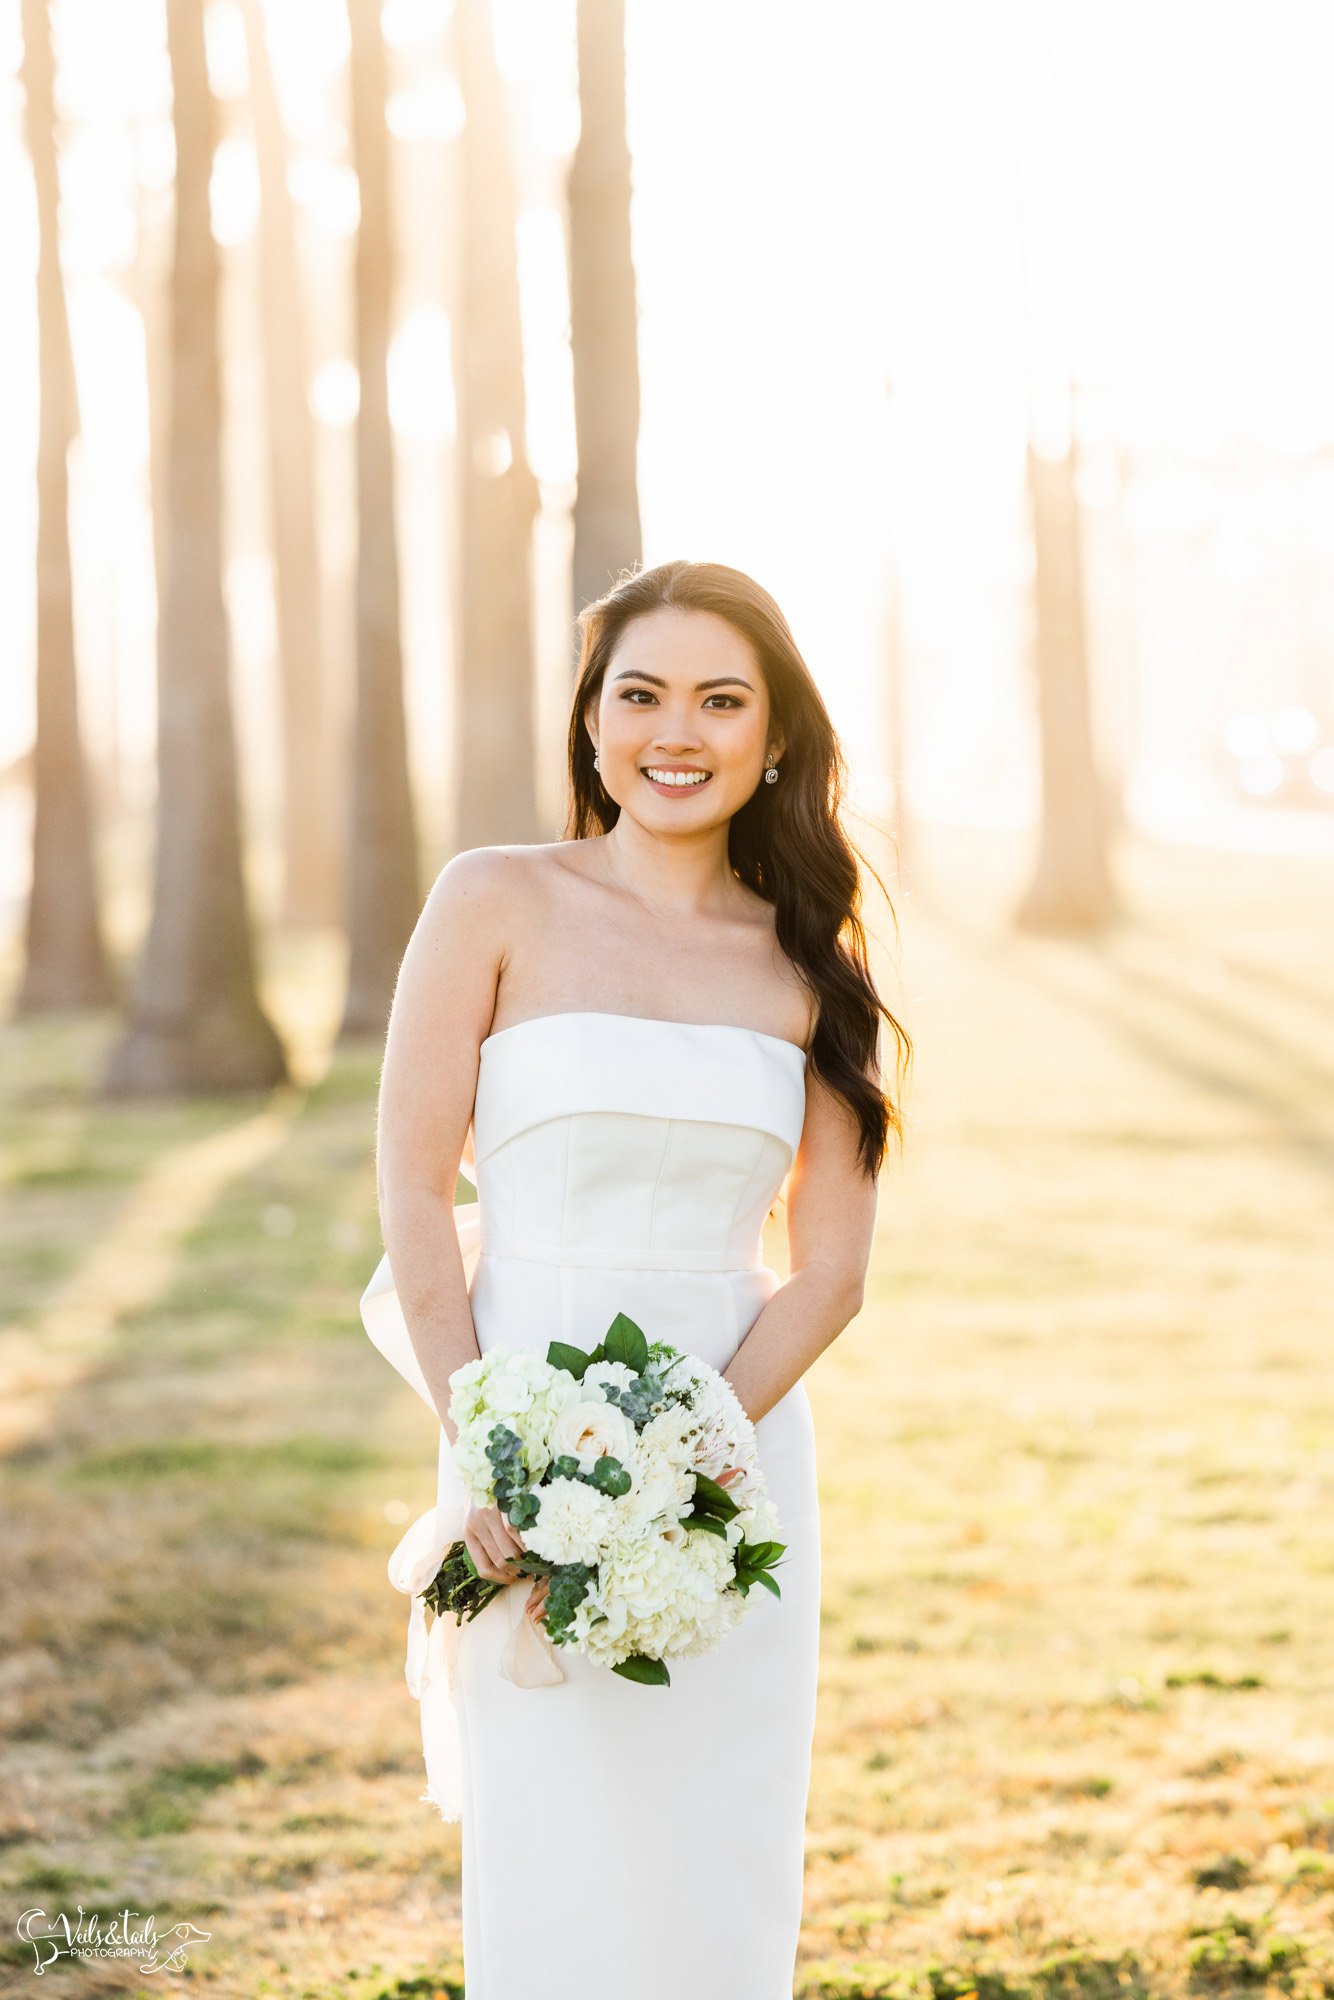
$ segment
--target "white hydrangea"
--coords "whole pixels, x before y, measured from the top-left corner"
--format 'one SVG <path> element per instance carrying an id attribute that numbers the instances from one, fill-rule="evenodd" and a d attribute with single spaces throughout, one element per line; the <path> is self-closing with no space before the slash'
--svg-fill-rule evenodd
<path id="1" fill-rule="evenodd" d="M 554 1564 L 584 1563 L 595 1564 L 615 1536 L 617 1521 L 617 1502 L 582 1480 L 557 1477 L 541 1488 L 539 1518 L 522 1532 L 527 1549 Z"/>
<path id="2" fill-rule="evenodd" d="M 613 1666 L 635 1653 L 663 1659 L 710 1650 L 741 1613 L 726 1602 L 731 1597 L 744 1610 L 740 1594 L 730 1587 L 733 1571 L 729 1548 L 721 1539 L 695 1530 L 681 1539 L 650 1535 L 633 1542 L 616 1543 L 602 1563 L 595 1583 L 571 1621 L 574 1634 L 591 1657 Z"/>
<path id="3" fill-rule="evenodd" d="M 520 1437 L 530 1480 L 539 1480 L 552 1460 L 551 1439 L 561 1413 L 580 1397 L 580 1387 L 566 1371 L 555 1368 L 539 1355 L 522 1350 L 495 1349 L 457 1369 L 451 1377 L 450 1417 L 458 1433 L 452 1455 L 458 1474 L 477 1505 L 494 1505 L 494 1470 L 485 1450 L 494 1425 L 501 1423 Z"/>
<path id="4" fill-rule="evenodd" d="M 753 1543 L 769 1540 L 781 1540 L 781 1532 L 777 1512 L 767 1492 L 763 1491 L 760 1496 L 737 1517 L 744 1527 L 747 1540 Z"/>

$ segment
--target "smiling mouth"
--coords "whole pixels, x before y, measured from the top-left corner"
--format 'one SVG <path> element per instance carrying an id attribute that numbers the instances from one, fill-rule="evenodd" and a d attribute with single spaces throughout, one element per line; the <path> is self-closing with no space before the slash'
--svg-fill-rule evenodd
<path id="1" fill-rule="evenodd" d="M 642 775 L 661 792 L 678 792 L 697 791 L 711 779 L 712 773 L 700 771 L 673 772 L 657 767 L 640 767 Z"/>

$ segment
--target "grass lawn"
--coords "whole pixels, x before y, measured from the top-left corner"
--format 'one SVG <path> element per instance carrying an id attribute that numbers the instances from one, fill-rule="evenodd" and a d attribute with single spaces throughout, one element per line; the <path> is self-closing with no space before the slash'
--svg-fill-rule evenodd
<path id="1" fill-rule="evenodd" d="M 909 856 L 896 965 L 885 992 L 916 1041 L 905 1150 L 885 1167 L 877 1253 L 863 1315 L 810 1372 L 824 1497 L 824 1653 L 810 1814 L 801 1998 L 1334 1994 L 1334 1381 L 1327 1363 L 1334 1320 L 1334 865 L 1127 843 L 1118 859 L 1127 918 L 1096 944 L 1016 937 L 1005 926 L 1024 860 L 1006 840 L 938 834 Z M 389 1549 L 434 1491 L 432 1419 L 365 1340 L 356 1301 L 380 1253 L 371 1158 L 379 1047 L 323 1059 L 338 1007 L 338 952 L 282 945 L 270 959 L 266 999 L 295 1050 L 299 1082 L 270 1098 L 124 1107 L 91 1098 L 114 1021 L 9 1026 L 0 1039 L 0 1449 L 4 1453 L 0 1652 L 0 1987 L 23 1994 L 185 1993 L 347 2000 L 460 1993 L 459 1833 L 423 1804 L 417 1712 L 401 1676 L 407 1605 L 384 1578 Z M 36 1986 L 20 1911 L 133 1909 L 210 1933 L 178 1975 L 60 1963 Z"/>

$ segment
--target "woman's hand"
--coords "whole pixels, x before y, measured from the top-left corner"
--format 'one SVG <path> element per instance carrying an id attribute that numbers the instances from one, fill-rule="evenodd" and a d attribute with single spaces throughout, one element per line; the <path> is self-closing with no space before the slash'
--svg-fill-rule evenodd
<path id="1" fill-rule="evenodd" d="M 480 1577 L 506 1584 L 520 1580 L 518 1572 L 510 1566 L 526 1551 L 526 1545 L 500 1509 L 494 1506 L 480 1507 L 475 1504 L 470 1507 L 463 1531 L 463 1539 Z"/>
<path id="2" fill-rule="evenodd" d="M 549 1590 L 550 1580 L 549 1576 L 542 1576 L 535 1581 L 526 1609 L 527 1614 L 534 1623 L 545 1626 L 546 1620 L 545 1601 Z"/>

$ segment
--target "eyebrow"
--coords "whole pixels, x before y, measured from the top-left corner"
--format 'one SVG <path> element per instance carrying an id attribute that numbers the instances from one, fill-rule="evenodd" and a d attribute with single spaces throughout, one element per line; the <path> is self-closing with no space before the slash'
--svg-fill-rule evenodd
<path id="1" fill-rule="evenodd" d="M 739 686 L 754 692 L 752 684 L 739 676 L 721 676 L 695 683 L 696 691 L 728 686 Z M 635 679 L 649 682 L 659 687 L 667 687 L 668 683 L 660 676 L 627 667 L 612 677 L 614 681 Z"/>

